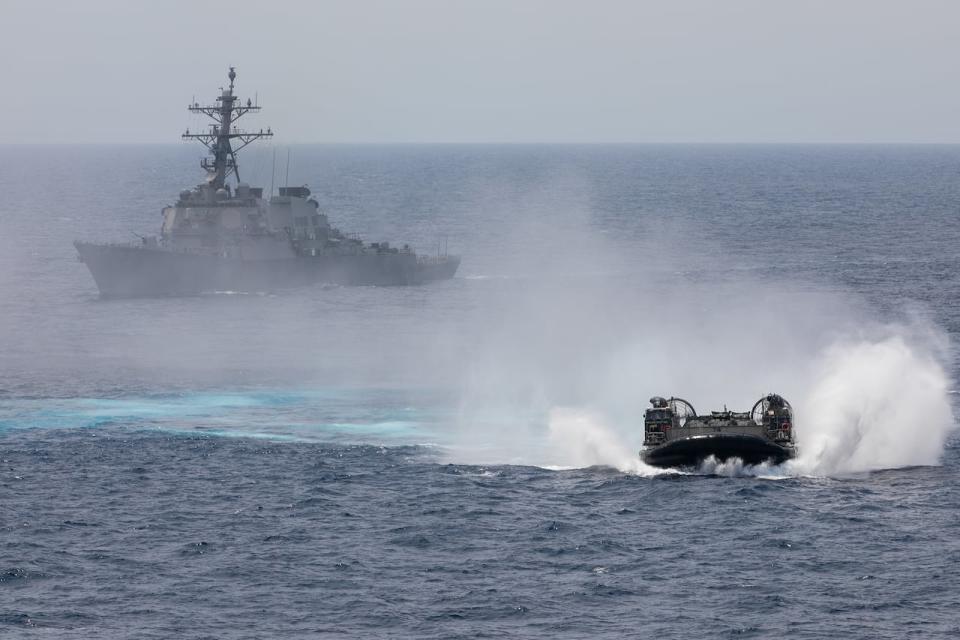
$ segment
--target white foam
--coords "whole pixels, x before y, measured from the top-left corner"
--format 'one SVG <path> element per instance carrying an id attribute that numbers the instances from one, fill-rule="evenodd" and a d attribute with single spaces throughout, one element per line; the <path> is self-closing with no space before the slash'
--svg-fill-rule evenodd
<path id="1" fill-rule="evenodd" d="M 954 422 L 948 397 L 949 377 L 933 354 L 921 345 L 910 344 L 904 336 L 895 335 L 879 340 L 839 341 L 822 354 L 814 370 L 816 376 L 809 393 L 798 406 L 797 435 L 800 453 L 798 458 L 791 466 L 795 473 L 823 475 L 918 465 L 937 465 Z"/>
<path id="2" fill-rule="evenodd" d="M 623 472 L 646 476 L 653 476 L 669 472 L 646 464 L 640 458 L 638 452 L 631 450 L 605 422 L 597 413 L 573 408 L 556 408 L 550 412 L 548 425 L 550 442 L 557 461 L 554 466 L 562 468 L 579 468 L 599 465 L 612 467 Z"/>

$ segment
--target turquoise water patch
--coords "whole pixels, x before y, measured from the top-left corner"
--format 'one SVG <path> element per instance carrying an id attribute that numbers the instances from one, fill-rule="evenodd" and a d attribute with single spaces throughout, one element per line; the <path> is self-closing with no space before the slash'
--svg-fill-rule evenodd
<path id="1" fill-rule="evenodd" d="M 176 433 L 200 433 L 229 437 L 260 437 L 278 439 L 363 441 L 386 439 L 415 442 L 436 436 L 436 426 L 450 413 L 438 400 L 436 394 L 386 389 L 319 389 L 315 390 L 259 390 L 253 391 L 158 395 L 118 398 L 79 398 L 63 399 L 13 398 L 0 401 L 0 431 L 27 429 L 64 429 L 113 427 L 137 429 L 155 429 Z"/>

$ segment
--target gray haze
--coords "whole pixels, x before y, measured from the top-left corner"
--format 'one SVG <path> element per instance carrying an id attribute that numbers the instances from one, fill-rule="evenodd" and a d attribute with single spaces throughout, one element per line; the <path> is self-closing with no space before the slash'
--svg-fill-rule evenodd
<path id="1" fill-rule="evenodd" d="M 0 122 L 0 142 L 172 142 L 191 121 L 183 108 L 193 98 L 211 100 L 229 65 L 237 66 L 240 95 L 257 94 L 268 110 L 256 123 L 273 126 L 286 142 L 960 142 L 960 83 L 958 79 L 960 4 L 951 0 L 860 0 L 836 1 L 706 0 L 565 2 L 533 0 L 409 0 L 231 2 L 95 0 L 71 2 L 0 0 L 0 55 L 4 96 Z"/>

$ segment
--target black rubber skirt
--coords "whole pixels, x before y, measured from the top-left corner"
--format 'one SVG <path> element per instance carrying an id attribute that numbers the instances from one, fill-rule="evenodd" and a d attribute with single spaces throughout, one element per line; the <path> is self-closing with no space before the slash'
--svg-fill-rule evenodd
<path id="1" fill-rule="evenodd" d="M 794 448 L 785 447 L 760 437 L 745 435 L 733 435 L 715 434 L 675 440 L 641 452 L 641 458 L 648 464 L 660 467 L 682 467 L 697 466 L 711 456 L 721 461 L 737 458 L 748 464 L 757 464 L 765 462 L 779 464 L 794 456 Z"/>

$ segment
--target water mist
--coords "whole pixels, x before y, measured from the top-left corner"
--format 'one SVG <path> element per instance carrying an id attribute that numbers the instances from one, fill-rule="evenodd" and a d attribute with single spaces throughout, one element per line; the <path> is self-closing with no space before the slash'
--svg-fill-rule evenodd
<path id="1" fill-rule="evenodd" d="M 459 428 L 452 457 L 465 462 L 537 464 L 554 467 L 604 465 L 632 473 L 658 473 L 638 460 L 643 438 L 643 415 L 651 396 L 680 396 L 692 401 L 700 413 L 725 407 L 743 412 L 769 391 L 783 395 L 795 407 L 799 458 L 777 468 L 744 469 L 742 465 L 707 465 L 705 473 L 777 475 L 827 475 L 913 465 L 936 464 L 954 423 L 948 395 L 951 384 L 944 365 L 949 351 L 945 334 L 918 315 L 897 323 L 882 320 L 870 304 L 847 292 L 806 282 L 777 282 L 746 272 L 725 272 L 719 267 L 691 273 L 679 270 L 662 246 L 651 264 L 652 243 L 644 246 L 626 272 L 587 277 L 556 273 L 504 282 L 502 288 L 477 303 L 485 312 L 476 321 L 469 360 L 463 377 Z M 698 253 L 688 236 L 684 254 Z"/>

